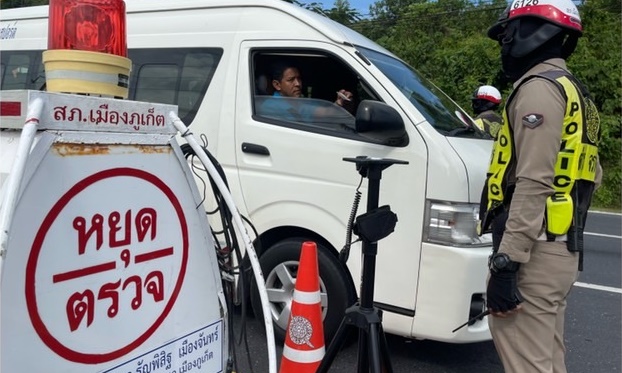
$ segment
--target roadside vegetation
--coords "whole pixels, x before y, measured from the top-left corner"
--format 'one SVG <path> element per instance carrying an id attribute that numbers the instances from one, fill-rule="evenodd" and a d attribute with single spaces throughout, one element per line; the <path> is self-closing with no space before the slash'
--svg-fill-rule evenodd
<path id="1" fill-rule="evenodd" d="M 351 7 L 348 0 L 336 0 L 333 7 L 327 9 L 317 2 L 293 0 L 284 0 L 306 8 L 335 20 L 361 33 L 394 53 L 431 80 L 464 108 L 470 108 L 470 97 L 476 86 L 488 84 L 498 87 L 505 98 L 511 91 L 511 86 L 500 73 L 499 50 L 497 44 L 485 36 L 487 28 L 494 23 L 507 4 L 505 0 L 474 1 L 464 0 L 381 0 L 374 3 L 366 14 L 362 14 Z M 622 3 L 618 0 L 588 0 L 577 2 L 585 32 L 575 52 L 568 61 L 569 68 L 589 89 L 600 113 L 602 137 L 600 148 L 600 158 L 604 171 L 603 184 L 594 196 L 593 207 L 615 211 L 621 211 L 622 157 L 621 148 L 622 98 Z M 16 7 L 47 4 L 47 0 L 1 0 L 0 5 L 2 9 Z"/>
<path id="2" fill-rule="evenodd" d="M 351 9 L 348 0 L 337 0 L 332 9 L 321 9 L 317 3 L 298 4 L 321 13 L 359 32 L 393 52 L 432 81 L 464 108 L 470 108 L 470 98 L 473 91 L 478 85 L 487 84 L 496 86 L 506 98 L 511 91 L 511 84 L 506 81 L 500 72 L 499 46 L 485 36 L 488 27 L 493 24 L 508 4 L 505 0 L 478 1 L 460 0 L 383 0 L 375 2 L 369 9 L 369 14 L 361 14 Z M 569 68 L 588 88 L 599 110 L 601 122 L 602 138 L 600 145 L 600 157 L 604 172 L 602 187 L 596 192 L 593 207 L 615 211 L 621 210 L 622 158 L 621 147 L 622 97 L 622 6 L 620 0 L 591 0 L 577 3 L 582 19 L 584 33 L 575 52 L 568 61 Z"/>

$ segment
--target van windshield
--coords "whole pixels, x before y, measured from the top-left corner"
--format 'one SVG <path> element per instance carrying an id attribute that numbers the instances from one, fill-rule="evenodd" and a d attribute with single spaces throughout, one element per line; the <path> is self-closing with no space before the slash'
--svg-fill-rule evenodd
<path id="1" fill-rule="evenodd" d="M 450 136 L 470 137 L 481 138 L 485 136 L 472 122 L 468 115 L 437 87 L 405 63 L 393 57 L 367 48 L 357 47 L 359 51 L 377 67 L 406 97 L 422 114 L 431 125 L 443 135 Z"/>

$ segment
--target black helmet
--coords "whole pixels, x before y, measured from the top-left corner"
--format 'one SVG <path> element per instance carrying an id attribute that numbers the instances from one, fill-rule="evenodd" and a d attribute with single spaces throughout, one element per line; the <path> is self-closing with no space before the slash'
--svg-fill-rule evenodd
<path id="1" fill-rule="evenodd" d="M 503 45 L 511 43 L 512 47 L 509 53 L 512 57 L 521 58 L 526 56 L 557 35 L 563 33 L 573 36 L 565 42 L 564 58 L 569 56 L 576 46 L 577 39 L 583 32 L 581 21 L 577 8 L 571 0 L 513 0 L 493 26 L 488 31 L 487 36 Z M 532 20 L 540 21 L 530 25 L 531 32 L 525 35 L 516 31 L 520 24 L 519 19 L 527 17 Z"/>

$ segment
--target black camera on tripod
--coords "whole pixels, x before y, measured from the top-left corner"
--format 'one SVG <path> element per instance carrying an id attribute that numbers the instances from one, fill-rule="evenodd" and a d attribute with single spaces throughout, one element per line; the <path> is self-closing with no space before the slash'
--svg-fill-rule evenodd
<path id="1" fill-rule="evenodd" d="M 356 168 L 361 176 L 368 179 L 367 212 L 357 217 L 352 227 L 360 196 L 358 189 L 348 224 L 346 244 L 340 254 L 340 258 L 343 263 L 347 262 L 351 241 L 351 233 L 358 235 L 362 241 L 363 262 L 360 295 L 360 301 L 347 309 L 339 328 L 329 346 L 317 372 L 322 373 L 327 372 L 344 341 L 349 328 L 357 328 L 359 333 L 358 348 L 358 373 L 368 373 L 393 372 L 389 356 L 388 348 L 382 325 L 382 311 L 373 306 L 373 299 L 377 245 L 377 241 L 389 235 L 394 231 L 397 220 L 396 214 L 391 211 L 388 205 L 378 207 L 379 197 L 379 188 L 382 171 L 393 164 L 408 164 L 408 162 L 399 160 L 360 156 L 353 158 L 343 158 L 344 161 L 356 163 Z"/>
<path id="2" fill-rule="evenodd" d="M 353 227 L 353 233 L 360 237 L 364 242 L 376 242 L 386 237 L 394 231 L 398 219 L 396 214 L 390 210 L 389 205 L 385 205 L 358 216 Z"/>

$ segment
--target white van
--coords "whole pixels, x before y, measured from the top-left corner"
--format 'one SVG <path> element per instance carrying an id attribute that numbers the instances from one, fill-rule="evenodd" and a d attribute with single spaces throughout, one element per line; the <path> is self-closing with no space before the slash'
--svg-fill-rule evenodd
<path id="1" fill-rule="evenodd" d="M 482 311 L 491 241 L 475 234 L 479 202 L 492 144 L 481 132 L 464 128 L 470 117 L 442 92 L 395 55 L 352 30 L 319 15 L 280 0 L 126 0 L 129 58 L 133 61 L 128 99 L 179 105 L 180 116 L 196 136 L 205 135 L 209 150 L 225 170 L 228 183 L 241 214 L 249 218 L 259 235 L 256 244 L 267 285 L 277 332 L 285 333 L 301 242 L 311 240 L 318 244 L 326 337 L 334 335 L 346 308 L 356 301 L 360 285 L 362 259 L 360 242 L 353 244 L 346 267 L 339 260 L 339 253 L 345 243 L 349 217 L 361 177 L 352 163 L 342 161 L 344 157 L 369 156 L 407 161 L 408 165 L 395 165 L 383 171 L 380 189 L 380 205 L 389 205 L 399 218 L 394 232 L 379 242 L 375 271 L 374 304 L 383 311 L 384 331 L 402 336 L 456 343 L 476 342 L 491 339 L 485 318 L 452 334 L 453 329 Z M 1 89 L 45 89 L 45 76 L 41 60 L 42 51 L 47 48 L 47 6 L 3 10 L 0 26 Z M 258 113 L 259 102 L 270 95 L 270 68 L 283 58 L 296 63 L 302 73 L 305 98 L 333 109 L 336 115 L 318 117 L 304 123 Z M 361 114 L 357 117 L 333 105 L 339 89 L 352 91 Z M 367 179 L 360 185 L 363 193 L 358 215 L 365 212 Z M 10 166 L 0 161 L 1 180 L 5 179 Z"/>

